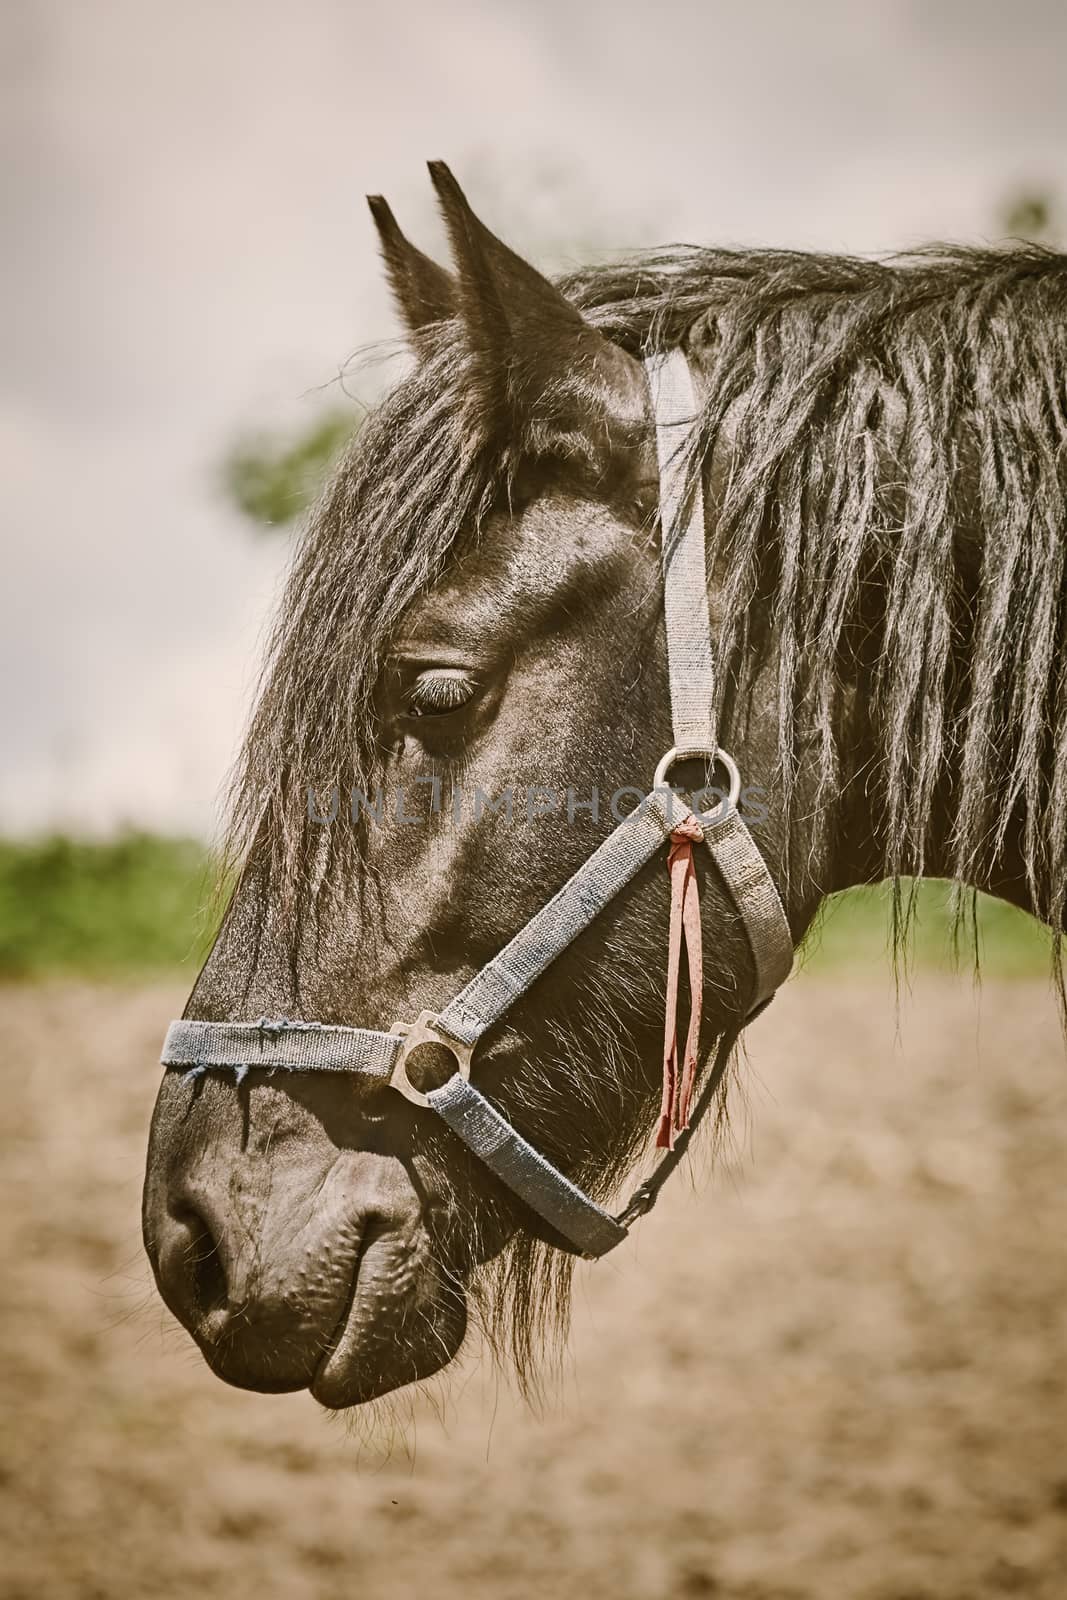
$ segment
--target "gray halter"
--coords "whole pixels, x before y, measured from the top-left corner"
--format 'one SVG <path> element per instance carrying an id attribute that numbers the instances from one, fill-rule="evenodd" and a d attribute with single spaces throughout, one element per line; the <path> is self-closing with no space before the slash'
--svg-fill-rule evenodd
<path id="1" fill-rule="evenodd" d="M 162 1065 L 196 1075 L 211 1069 L 234 1070 L 239 1081 L 249 1069 L 354 1073 L 370 1084 L 389 1085 L 415 1104 L 434 1111 L 491 1171 L 555 1230 L 572 1250 L 597 1259 L 625 1239 L 630 1223 L 650 1208 L 717 1088 L 739 1028 L 722 1041 L 687 1130 L 617 1217 L 606 1212 L 534 1149 L 470 1081 L 472 1053 L 479 1040 L 667 841 L 672 831 L 693 814 L 666 782 L 673 763 L 692 756 L 718 762 L 730 776 L 730 795 L 720 814 L 700 818 L 707 846 L 743 922 L 754 960 L 755 980 L 745 1020 L 767 1004 L 792 967 L 793 943 L 785 913 L 765 863 L 737 810 L 741 779 L 731 758 L 717 746 L 714 719 L 715 684 L 707 593 L 704 504 L 699 478 L 689 491 L 685 446 L 698 407 L 686 357 L 677 349 L 645 362 L 656 422 L 665 613 L 674 744 L 658 765 L 651 792 L 532 919 L 439 1013 L 424 1011 L 411 1023 L 398 1023 L 389 1032 L 285 1019 L 217 1023 L 183 1019 L 170 1023 L 162 1053 Z M 446 1047 L 456 1059 L 456 1071 L 442 1086 L 423 1094 L 411 1081 L 405 1068 L 408 1056 L 427 1043 Z"/>

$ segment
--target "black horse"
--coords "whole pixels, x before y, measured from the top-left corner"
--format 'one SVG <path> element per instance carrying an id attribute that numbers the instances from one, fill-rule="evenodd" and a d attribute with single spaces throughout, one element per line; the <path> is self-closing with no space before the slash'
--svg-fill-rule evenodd
<path id="1" fill-rule="evenodd" d="M 854 884 L 928 873 L 994 892 L 1062 929 L 1067 878 L 1067 257 L 1037 248 L 938 249 L 890 263 L 784 252 L 675 249 L 549 282 L 480 224 L 445 167 L 432 167 L 456 259 L 450 275 L 406 242 L 383 200 L 372 201 L 389 274 L 418 361 L 366 424 L 314 513 L 288 589 L 234 797 L 238 887 L 188 1010 L 204 1020 L 279 1014 L 378 1027 L 440 1005 L 534 913 L 614 825 L 602 799 L 629 785 L 642 792 L 671 739 L 656 514 L 657 469 L 642 356 L 681 346 L 702 389 L 692 462 L 703 476 L 723 741 L 763 800 L 751 827 L 799 942 L 824 895 Z M 358 1097 L 344 1076 L 165 1077 L 153 1123 L 144 1204 L 145 1239 L 162 1294 L 222 1378 L 264 1391 L 305 1387 L 330 1406 L 359 1403 L 443 1367 L 460 1348 L 472 1288 L 491 1332 L 508 1327 L 520 1372 L 566 1299 L 571 1261 L 539 1239 L 537 1221 L 436 1121 L 390 1092 Z M 667 880 L 660 863 L 645 870 L 488 1036 L 475 1061 L 478 1082 L 548 1157 L 594 1194 L 607 1194 L 647 1142 L 658 1106 Z M 709 867 L 701 887 L 707 948 L 704 1049 L 736 1027 L 752 959 L 729 898 Z M 567 797 L 517 815 L 501 794 Z"/>

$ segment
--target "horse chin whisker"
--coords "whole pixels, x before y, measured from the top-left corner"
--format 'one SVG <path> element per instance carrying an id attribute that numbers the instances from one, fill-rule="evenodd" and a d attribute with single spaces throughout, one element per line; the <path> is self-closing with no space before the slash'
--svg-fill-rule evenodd
<path id="1" fill-rule="evenodd" d="M 569 1175 L 589 1192 L 603 1198 L 628 1174 L 648 1146 L 660 1088 L 641 1069 L 639 1045 L 621 1019 L 619 1004 L 588 983 L 581 986 L 586 1008 L 580 1023 L 554 1023 L 540 1038 L 527 1041 L 542 1066 L 536 1081 L 526 1074 L 509 1089 L 507 1110 L 538 1136 L 551 1158 L 569 1163 Z M 522 1397 L 535 1408 L 543 1404 L 547 1388 L 557 1383 L 570 1324 L 573 1279 L 578 1260 L 519 1226 L 499 1253 L 474 1271 L 468 1286 L 474 1328 L 502 1375 L 515 1382 Z M 582 1158 L 576 1167 L 574 1140 L 564 1147 L 553 1109 L 557 1105 L 561 1075 L 566 1077 L 571 1094 L 583 1062 L 594 1063 L 597 1071 L 588 1071 L 581 1098 Z M 727 1096 L 737 1079 L 736 1063 L 727 1076 L 699 1147 L 717 1154 L 729 1133 Z M 481 1206 L 473 1202 L 455 1218 L 460 1235 L 476 1236 Z"/>

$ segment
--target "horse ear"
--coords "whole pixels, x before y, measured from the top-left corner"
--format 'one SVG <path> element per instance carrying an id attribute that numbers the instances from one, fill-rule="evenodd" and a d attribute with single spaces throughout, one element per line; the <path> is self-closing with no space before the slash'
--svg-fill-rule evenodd
<path id="1" fill-rule="evenodd" d="M 604 469 L 604 455 L 631 441 L 647 424 L 648 392 L 640 362 L 591 326 L 553 284 L 500 240 L 476 217 L 449 168 L 442 162 L 431 162 L 428 167 L 441 205 L 455 259 L 459 310 L 473 355 L 484 408 L 496 416 L 525 450 L 582 457 Z"/>
<path id="2" fill-rule="evenodd" d="M 455 281 L 451 275 L 409 241 L 400 229 L 390 207 L 382 195 L 367 196 L 369 206 L 378 232 L 382 254 L 393 295 L 408 332 L 415 339 L 428 325 L 456 316 L 458 305 Z"/>

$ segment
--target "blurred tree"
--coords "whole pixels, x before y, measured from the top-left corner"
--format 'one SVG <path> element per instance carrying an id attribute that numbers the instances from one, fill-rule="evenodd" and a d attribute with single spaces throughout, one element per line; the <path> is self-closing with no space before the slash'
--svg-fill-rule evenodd
<path id="1" fill-rule="evenodd" d="M 1048 190 L 1026 187 L 1007 197 L 1000 209 L 999 221 L 1004 236 L 1050 244 L 1059 232 L 1059 217 L 1056 199 Z"/>
<path id="2" fill-rule="evenodd" d="M 262 528 L 273 531 L 286 528 L 302 515 L 319 493 L 327 473 L 361 422 L 351 409 L 332 409 L 321 414 L 312 424 L 289 436 L 261 433 L 246 437 L 233 447 L 223 464 L 223 484 L 229 498 L 247 518 Z"/>

